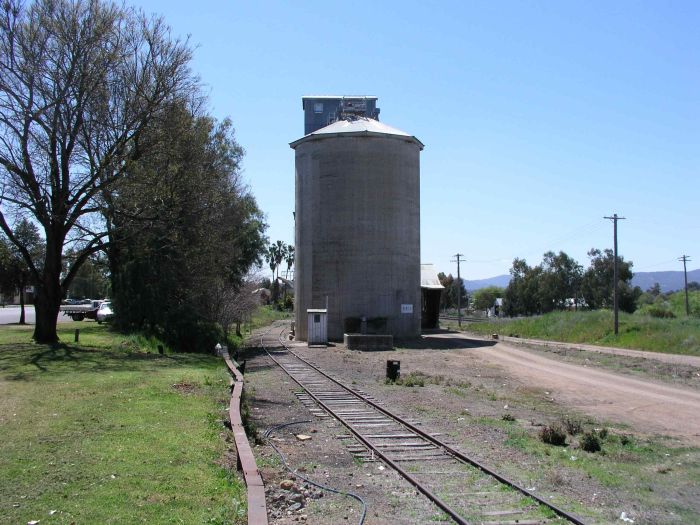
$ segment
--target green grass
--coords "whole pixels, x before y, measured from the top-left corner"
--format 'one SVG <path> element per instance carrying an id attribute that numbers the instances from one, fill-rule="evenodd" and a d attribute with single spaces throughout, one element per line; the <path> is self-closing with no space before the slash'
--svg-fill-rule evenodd
<path id="1" fill-rule="evenodd" d="M 287 320 L 293 318 L 293 312 L 285 311 L 280 311 L 269 305 L 267 306 L 260 306 L 251 316 L 250 321 L 240 328 L 243 335 L 248 334 L 254 330 L 267 326 L 278 320 Z M 235 334 L 235 327 L 232 327 L 229 336 L 229 340 L 233 343 L 234 347 L 242 347 L 246 337 L 240 337 Z"/>
<path id="2" fill-rule="evenodd" d="M 225 523 L 245 521 L 245 486 L 222 463 L 226 446 L 220 434 L 228 390 L 226 373 L 220 361 L 212 356 L 183 354 L 161 356 L 140 351 L 151 347 L 149 343 L 139 347 L 138 338 L 120 336 L 93 322 L 60 325 L 61 340 L 71 342 L 74 328 L 81 327 L 81 345 L 67 344 L 55 348 L 28 343 L 32 327 L 0 327 L 0 472 L 0 506 L 5 523 L 21 523 L 41 519 L 41 524 L 66 523 Z"/>
<path id="3" fill-rule="evenodd" d="M 576 343 L 601 345 L 677 354 L 700 355 L 700 318 L 659 319 L 648 316 L 620 313 L 619 322 L 619 333 L 616 337 L 613 332 L 613 315 L 611 311 L 580 311 L 576 312 L 554 312 L 544 315 L 510 320 L 506 319 L 493 322 L 471 323 L 467 330 L 482 334 L 493 334 Z"/>
<path id="4" fill-rule="evenodd" d="M 162 343 L 155 338 L 143 336 L 139 334 L 122 334 L 111 331 L 109 325 L 100 325 L 93 321 L 80 321 L 80 322 L 58 323 L 57 330 L 60 341 L 65 344 L 74 344 L 76 329 L 79 329 L 79 346 L 108 350 L 118 352 L 157 352 L 157 346 Z M 30 343 L 33 330 L 33 325 L 5 325 L 0 327 L 0 345 Z M 167 346 L 163 345 L 167 351 Z"/>
<path id="5" fill-rule="evenodd" d="M 280 311 L 275 309 L 271 306 L 261 306 L 255 311 L 251 317 L 251 321 L 250 325 L 251 329 L 255 329 L 270 325 L 273 321 L 290 319 L 293 315 L 293 313 L 286 311 Z"/>
<path id="6" fill-rule="evenodd" d="M 682 318 L 686 317 L 685 291 L 679 291 L 665 296 L 658 296 L 652 304 L 643 304 L 635 313 L 635 315 L 648 315 L 653 311 L 669 313 L 678 318 Z M 689 311 L 691 317 L 700 318 L 700 291 L 689 291 L 688 300 Z"/>
<path id="7" fill-rule="evenodd" d="M 505 430 L 507 437 L 505 444 L 525 452 L 536 459 L 540 469 L 552 483 L 559 484 L 568 477 L 567 470 L 575 469 L 613 491 L 621 491 L 642 507 L 655 508 L 661 515 L 675 512 L 676 518 L 668 523 L 689 523 L 697 521 L 698 509 L 697 500 L 694 495 L 700 482 L 700 452 L 699 448 L 678 446 L 677 442 L 656 438 L 631 437 L 621 433 L 597 432 L 602 444 L 602 450 L 594 453 L 586 452 L 579 448 L 581 435 L 567 437 L 568 446 L 561 447 L 544 444 L 536 434 L 519 426 L 492 418 L 471 418 L 467 424 L 472 425 L 476 424 Z M 568 501 L 573 512 L 586 515 L 585 505 L 579 508 L 574 502 Z M 587 422 L 585 430 L 593 430 L 596 426 Z M 677 494 L 688 494 L 681 498 Z"/>

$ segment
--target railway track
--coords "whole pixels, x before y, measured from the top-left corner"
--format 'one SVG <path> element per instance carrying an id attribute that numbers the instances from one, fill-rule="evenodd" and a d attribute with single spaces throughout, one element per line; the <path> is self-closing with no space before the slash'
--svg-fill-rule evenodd
<path id="1" fill-rule="evenodd" d="M 363 461 L 381 461 L 396 471 L 445 513 L 445 522 L 451 521 L 462 525 L 471 524 L 494 525 L 533 525 L 562 523 L 585 524 L 581 519 L 555 506 L 462 453 L 438 437 L 420 428 L 418 423 L 396 415 L 366 393 L 347 385 L 323 371 L 312 362 L 301 357 L 281 340 L 286 328 L 279 333 L 269 332 L 262 337 L 260 343 L 271 359 L 283 369 L 303 390 L 295 394 L 315 416 L 335 418 L 345 426 L 347 433 L 340 436 L 351 453 Z"/>
<path id="2" fill-rule="evenodd" d="M 486 322 L 490 320 L 489 318 L 485 317 L 479 317 L 463 315 L 461 318 L 462 322 Z M 440 321 L 458 321 L 459 317 L 456 315 L 440 315 L 439 318 Z"/>

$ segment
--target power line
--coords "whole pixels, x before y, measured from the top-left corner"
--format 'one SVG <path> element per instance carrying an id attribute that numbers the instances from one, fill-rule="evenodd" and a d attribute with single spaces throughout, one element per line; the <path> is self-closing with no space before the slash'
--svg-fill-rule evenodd
<path id="1" fill-rule="evenodd" d="M 614 283 L 614 334 L 618 336 L 619 322 L 619 294 L 618 271 L 618 252 L 617 229 L 617 224 L 618 220 L 624 220 L 627 218 L 619 217 L 616 213 L 611 217 L 606 216 L 604 219 L 612 220 L 614 224 L 614 277 L 613 275 Z"/>
<path id="2" fill-rule="evenodd" d="M 686 315 L 689 316 L 690 314 L 689 310 L 688 287 L 687 274 L 686 263 L 691 261 L 690 257 L 686 255 L 682 255 L 678 260 L 683 262 L 684 270 L 685 295 Z"/>
<path id="3" fill-rule="evenodd" d="M 547 251 L 561 249 L 561 244 L 574 239 L 579 239 L 585 234 L 592 233 L 602 228 L 602 225 L 596 225 L 597 220 L 578 226 L 564 232 L 560 236 L 540 245 L 541 247 L 539 250 L 533 249 L 530 245 L 524 249 L 518 249 L 516 257 L 526 259 L 532 256 L 540 256 Z"/>
<path id="4" fill-rule="evenodd" d="M 663 265 L 667 265 L 672 262 L 676 261 L 681 259 L 674 258 L 672 259 L 671 259 L 656 263 L 639 267 L 638 268 L 635 264 L 635 273 L 639 271 L 646 270 L 646 269 L 658 267 Z"/>

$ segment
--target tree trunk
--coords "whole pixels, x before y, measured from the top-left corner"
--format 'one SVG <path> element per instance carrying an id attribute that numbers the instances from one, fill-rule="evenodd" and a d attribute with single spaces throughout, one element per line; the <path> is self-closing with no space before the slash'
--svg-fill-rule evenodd
<path id="1" fill-rule="evenodd" d="M 26 284 L 23 278 L 20 283 L 20 288 L 19 292 L 20 300 L 20 314 L 19 325 L 26 325 L 25 310 L 25 288 Z"/>
<path id="2" fill-rule="evenodd" d="M 60 295 L 53 293 L 49 293 L 42 284 L 39 288 L 35 303 L 36 323 L 33 338 L 37 343 L 44 344 L 54 344 L 58 342 L 57 329 L 57 319 L 60 308 L 60 298 L 56 299 Z"/>
<path id="3" fill-rule="evenodd" d="M 58 236 L 47 236 L 45 264 L 42 278 L 38 284 L 37 297 L 35 303 L 36 323 L 33 338 L 39 344 L 54 344 L 58 342 L 57 329 L 57 319 L 63 294 L 62 293 L 60 276 L 61 272 L 61 247 L 63 243 L 55 240 Z"/>

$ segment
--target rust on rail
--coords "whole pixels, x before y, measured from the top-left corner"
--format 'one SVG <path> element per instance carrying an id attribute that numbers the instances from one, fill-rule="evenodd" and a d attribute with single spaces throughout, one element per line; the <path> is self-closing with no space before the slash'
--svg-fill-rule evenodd
<path id="1" fill-rule="evenodd" d="M 239 467 L 243 474 L 247 489 L 248 525 L 268 525 L 264 486 L 260 473 L 257 467 L 250 443 L 244 429 L 241 413 L 241 400 L 244 384 L 244 378 L 227 351 L 223 350 L 222 355 L 231 374 L 232 392 L 229 408 L 229 415 L 237 453 Z"/>

